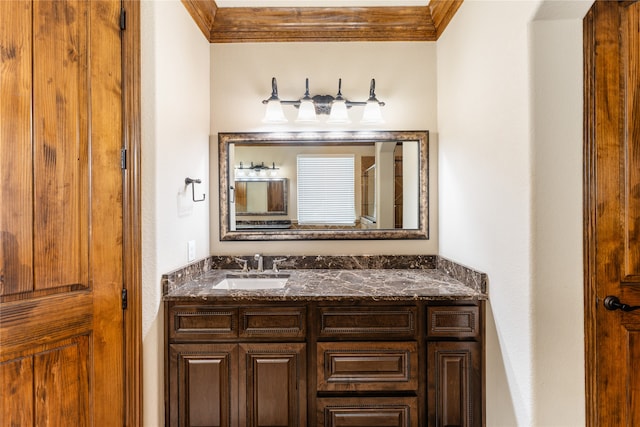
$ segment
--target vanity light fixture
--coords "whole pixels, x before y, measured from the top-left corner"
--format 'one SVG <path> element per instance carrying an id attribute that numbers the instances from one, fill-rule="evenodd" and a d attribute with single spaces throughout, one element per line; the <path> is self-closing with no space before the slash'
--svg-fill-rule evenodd
<path id="1" fill-rule="evenodd" d="M 276 167 L 274 162 L 272 163 L 272 167 L 266 166 L 263 161 L 259 164 L 254 164 L 252 161 L 250 166 L 245 167 L 241 161 L 235 169 L 235 176 L 238 177 L 268 177 L 266 176 L 274 177 L 278 175 L 279 168 Z"/>
<path id="2" fill-rule="evenodd" d="M 272 77 L 272 93 L 270 98 L 261 102 L 267 106 L 263 122 L 268 123 L 285 123 L 287 121 L 281 105 L 292 105 L 299 109 L 296 122 L 303 123 L 318 122 L 317 115 L 322 114 L 329 115 L 328 124 L 345 124 L 351 122 L 347 110 L 354 106 L 364 106 L 364 110 L 361 123 L 368 124 L 374 124 L 383 123 L 381 108 L 385 103 L 378 100 L 375 94 L 375 79 L 371 80 L 369 97 L 367 101 L 349 101 L 342 96 L 341 89 L 341 78 L 338 83 L 338 92 L 336 97 L 329 95 L 317 95 L 311 96 L 309 92 L 309 78 L 305 82 L 305 92 L 302 98 L 298 100 L 281 100 L 278 95 L 276 78 Z"/>

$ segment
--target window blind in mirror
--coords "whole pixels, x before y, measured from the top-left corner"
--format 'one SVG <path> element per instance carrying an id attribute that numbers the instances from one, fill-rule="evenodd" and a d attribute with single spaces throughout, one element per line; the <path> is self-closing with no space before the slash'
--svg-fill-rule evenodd
<path id="1" fill-rule="evenodd" d="M 298 223 L 310 225 L 318 224 L 355 225 L 355 160 L 354 155 L 297 155 L 297 191 Z"/>

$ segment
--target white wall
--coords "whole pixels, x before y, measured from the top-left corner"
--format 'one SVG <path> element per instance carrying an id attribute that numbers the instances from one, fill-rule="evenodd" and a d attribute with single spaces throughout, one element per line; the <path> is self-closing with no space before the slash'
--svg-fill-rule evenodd
<path id="1" fill-rule="evenodd" d="M 430 130 L 430 159 L 437 159 L 436 68 L 435 43 L 421 42 L 355 42 L 351 43 L 307 43 L 211 44 L 211 131 L 212 139 L 210 181 L 215 183 L 218 179 L 217 132 L 295 131 L 306 130 Z M 219 242 L 218 187 L 212 186 L 211 223 L 211 251 L 215 254 L 243 254 L 259 252 L 266 254 L 323 254 L 346 255 L 371 254 L 436 254 L 438 249 L 437 163 L 433 160 L 430 164 L 430 207 L 429 218 L 430 240 L 360 241 Z M 305 77 L 310 78 L 310 94 L 336 95 L 338 78 L 342 78 L 342 94 L 354 102 L 368 99 L 370 78 L 376 78 L 376 94 L 379 100 L 386 102 L 383 113 L 386 122 L 376 127 L 362 125 L 358 123 L 363 108 L 351 108 L 353 124 L 329 126 L 322 122 L 315 125 L 301 125 L 294 122 L 296 109 L 285 106 L 285 113 L 291 122 L 281 125 L 266 125 L 261 122 L 264 115 L 262 100 L 271 96 L 271 77 L 277 77 L 280 99 L 298 99 L 304 94 Z"/>
<path id="2" fill-rule="evenodd" d="M 208 135 L 209 129 L 209 45 L 180 1 L 145 1 L 141 2 L 142 130 L 143 294 L 143 356 L 144 424 L 148 426 L 164 426 L 163 399 L 163 352 L 164 344 L 160 280 L 161 274 L 187 264 L 187 241 L 196 240 L 196 259 L 209 255 Z M 207 201 L 193 204 L 191 190 L 185 186 L 184 180 L 187 176 L 202 179 L 203 184 L 196 187 L 196 197 L 207 192 Z"/>
<path id="3" fill-rule="evenodd" d="M 491 1 L 465 1 L 438 43 L 438 110 L 440 186 L 440 254 L 488 273 L 490 302 L 487 317 L 487 349 L 486 380 L 487 426 L 584 426 L 584 373 L 582 307 L 581 151 L 582 139 L 582 34 L 581 21 L 589 2 Z M 581 10 L 565 7 L 571 3 L 581 3 Z"/>
<path id="4" fill-rule="evenodd" d="M 531 26 L 532 54 L 532 67 L 533 141 L 532 148 L 533 204 L 533 272 L 532 283 L 534 374 L 533 390 L 535 424 L 541 426 L 582 426 L 585 422 L 583 256 L 582 247 L 583 230 L 582 213 L 582 157 L 583 89 L 582 20 L 574 17 L 582 18 L 591 2 L 578 2 L 573 5 L 573 14 L 559 15 L 544 4 Z"/>

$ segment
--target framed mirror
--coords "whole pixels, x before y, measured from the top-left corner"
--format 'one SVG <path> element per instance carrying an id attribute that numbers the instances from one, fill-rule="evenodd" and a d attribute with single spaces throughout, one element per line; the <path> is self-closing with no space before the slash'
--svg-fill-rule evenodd
<path id="1" fill-rule="evenodd" d="M 428 131 L 362 131 L 332 132 L 241 133 L 219 133 L 218 140 L 220 199 L 220 236 L 223 241 L 361 239 L 428 239 Z M 252 204 L 261 208 L 248 208 L 246 198 L 252 182 L 256 185 L 254 191 L 259 192 L 258 200 Z M 271 189 L 271 203 L 268 182 L 281 182 L 283 186 Z"/>

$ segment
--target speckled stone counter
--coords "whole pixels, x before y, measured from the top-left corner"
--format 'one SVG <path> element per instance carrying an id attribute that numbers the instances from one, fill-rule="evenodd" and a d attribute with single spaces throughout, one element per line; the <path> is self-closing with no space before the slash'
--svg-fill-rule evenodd
<path id="1" fill-rule="evenodd" d="M 212 257 L 164 275 L 162 279 L 165 300 L 201 301 L 247 301 L 251 300 L 272 301 L 282 300 L 293 301 L 326 301 L 350 299 L 377 301 L 420 300 L 486 300 L 486 275 L 437 256 L 357 256 L 353 257 L 288 257 L 281 265 L 280 273 L 289 275 L 287 283 L 282 289 L 232 290 L 213 289 L 229 273 L 237 275 L 240 271 L 233 257 Z M 274 259 L 285 257 L 265 257 L 265 275 L 274 274 L 268 269 Z M 252 265 L 250 257 L 243 257 Z"/>

